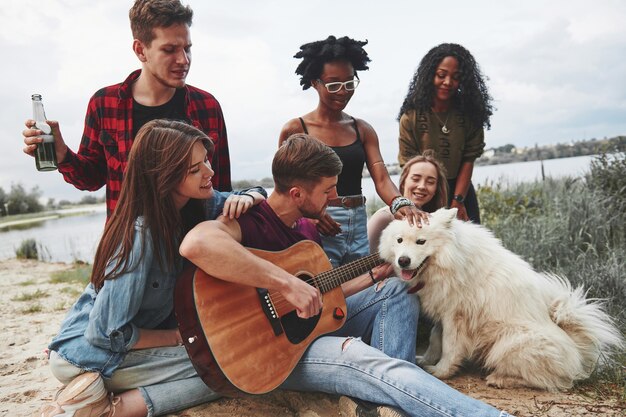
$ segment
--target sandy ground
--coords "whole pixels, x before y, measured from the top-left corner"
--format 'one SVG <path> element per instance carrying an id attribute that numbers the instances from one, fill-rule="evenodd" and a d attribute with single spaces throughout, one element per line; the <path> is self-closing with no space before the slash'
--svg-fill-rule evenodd
<path id="1" fill-rule="evenodd" d="M 67 309 L 72 304 L 81 288 L 64 284 L 50 284 L 49 277 L 52 272 L 70 268 L 69 265 L 14 260 L 0 261 L 0 416 L 29 416 L 36 412 L 44 401 L 50 400 L 60 386 L 50 373 L 44 351 L 50 339 L 54 336 Z M 504 390 L 489 388 L 478 374 L 466 373 L 449 381 L 451 385 L 465 393 L 518 416 L 571 417 L 594 416 L 626 416 L 626 404 L 610 398 L 595 399 L 570 392 L 556 394 L 524 389 Z M 278 391 L 268 395 L 243 399 L 224 399 L 178 413 L 178 417 L 233 417 L 237 416 L 272 417 L 290 416 L 297 417 L 309 417 L 342 416 L 339 410 L 337 397 L 321 394 L 308 394 Z M 31 300 L 21 300 L 38 291 L 43 292 Z"/>

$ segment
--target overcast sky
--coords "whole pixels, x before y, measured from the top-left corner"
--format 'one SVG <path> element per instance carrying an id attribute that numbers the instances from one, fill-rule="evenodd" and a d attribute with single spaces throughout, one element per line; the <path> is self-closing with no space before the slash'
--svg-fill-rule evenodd
<path id="1" fill-rule="evenodd" d="M 397 113 L 419 59 L 432 47 L 443 42 L 458 42 L 470 50 L 489 79 L 488 83 L 497 110 L 491 119 L 492 129 L 486 132 L 487 148 L 511 143 L 519 147 L 626 135 L 626 1 L 614 0 L 592 2 L 579 0 L 478 1 L 452 0 L 447 2 L 358 0 L 301 2 L 284 0 L 244 1 L 188 0 L 194 10 L 192 62 L 188 83 L 213 93 L 223 106 L 229 137 L 233 180 L 270 177 L 270 165 L 282 124 L 313 109 L 318 102 L 315 90 L 302 91 L 294 71 L 299 62 L 292 57 L 303 43 L 326 38 L 329 34 L 370 41 L 366 48 L 372 60 L 369 71 L 359 73 L 362 82 L 346 110 L 350 114 L 368 121 L 377 131 L 386 163 L 397 161 Z M 131 0 L 0 0 L 0 45 L 2 52 L 0 110 L 0 186 L 7 192 L 13 183 L 21 183 L 28 189 L 39 184 L 47 197 L 77 200 L 86 194 L 65 183 L 58 172 L 37 173 L 32 159 L 21 152 L 23 121 L 31 115 L 31 93 L 42 93 L 48 119 L 59 120 L 65 140 L 74 151 L 79 146 L 87 102 L 94 92 L 104 86 L 120 82 L 140 64 L 131 49 L 132 39 L 128 18 Z"/>

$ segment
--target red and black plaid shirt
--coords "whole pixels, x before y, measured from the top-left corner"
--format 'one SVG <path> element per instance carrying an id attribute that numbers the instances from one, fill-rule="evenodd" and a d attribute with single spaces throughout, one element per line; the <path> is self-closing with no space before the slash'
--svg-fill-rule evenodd
<path id="1" fill-rule="evenodd" d="M 133 139 L 133 100 L 130 85 L 139 77 L 141 70 L 136 70 L 122 83 L 107 87 L 97 91 L 89 101 L 81 143 L 77 154 L 68 149 L 67 155 L 63 162 L 58 165 L 58 169 L 63 175 L 65 181 L 82 190 L 96 191 L 106 184 L 106 194 L 107 212 L 110 216 L 118 200 L 122 181 Z M 212 160 L 212 167 L 215 173 L 211 181 L 216 189 L 222 191 L 231 191 L 230 164 L 226 129 L 221 108 L 217 100 L 209 93 L 191 86 L 186 85 L 186 114 L 194 126 L 207 134 L 214 141 L 215 148 Z"/>

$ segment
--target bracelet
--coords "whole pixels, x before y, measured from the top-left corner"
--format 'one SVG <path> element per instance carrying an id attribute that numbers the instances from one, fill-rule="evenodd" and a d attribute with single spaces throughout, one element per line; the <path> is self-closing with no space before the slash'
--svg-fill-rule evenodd
<path id="1" fill-rule="evenodd" d="M 415 206 L 414 203 L 410 200 L 402 196 L 396 196 L 392 201 L 392 202 L 389 207 L 392 215 L 395 215 L 398 210 L 403 207 L 408 206 Z"/>
<path id="2" fill-rule="evenodd" d="M 374 284 L 378 283 L 377 282 L 374 277 L 373 274 L 372 270 L 371 269 L 368 271 L 371 279 L 373 283 Z"/>

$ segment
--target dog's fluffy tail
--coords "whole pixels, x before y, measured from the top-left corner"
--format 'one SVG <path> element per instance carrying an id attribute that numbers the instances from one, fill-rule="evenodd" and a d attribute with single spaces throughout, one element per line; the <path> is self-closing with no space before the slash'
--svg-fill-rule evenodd
<path id="1" fill-rule="evenodd" d="M 550 306 L 550 315 L 553 321 L 569 335 L 576 345 L 579 351 L 584 369 L 587 377 L 602 360 L 608 360 L 614 350 L 624 350 L 624 340 L 621 333 L 610 316 L 605 312 L 603 300 L 597 299 L 586 299 L 587 293 L 582 286 L 573 289 L 569 281 L 556 275 L 544 274 L 547 279 L 554 288 L 556 296 Z"/>

